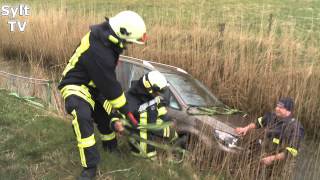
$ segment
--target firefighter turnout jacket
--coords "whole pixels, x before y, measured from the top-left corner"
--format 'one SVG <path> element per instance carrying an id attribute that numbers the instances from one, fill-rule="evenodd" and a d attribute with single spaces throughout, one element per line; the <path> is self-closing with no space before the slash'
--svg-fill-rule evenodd
<path id="1" fill-rule="evenodd" d="M 164 101 L 158 96 L 155 97 L 150 94 L 143 85 L 142 78 L 140 80 L 132 82 L 132 86 L 126 94 L 129 104 L 129 111 L 133 112 L 135 118 L 139 120 L 139 124 L 142 125 L 155 124 L 160 125 L 164 122 L 172 120 L 168 116 Z M 159 130 L 152 130 L 152 131 L 144 129 L 133 129 L 135 133 L 139 134 L 140 138 L 147 140 L 153 140 L 157 137 L 165 138 L 168 139 L 172 139 L 177 136 L 177 135 L 173 128 L 171 128 L 168 126 L 164 128 Z M 144 142 L 141 141 L 139 142 L 140 150 L 132 146 L 132 153 L 136 155 L 140 155 L 145 154 L 150 158 L 155 157 L 156 153 L 155 147 L 152 146 Z M 140 152 L 141 149 L 144 152 Z"/>
<path id="2" fill-rule="evenodd" d="M 277 117 L 275 113 L 268 112 L 262 117 L 258 118 L 255 124 L 259 128 L 265 128 L 265 132 L 266 138 L 269 143 L 267 144 L 268 150 L 277 153 L 281 152 L 285 152 L 286 156 L 290 155 L 295 158 L 298 154 L 300 143 L 304 136 L 304 129 L 298 120 L 297 120 L 291 116 L 285 118 L 281 118 Z"/>
<path id="3" fill-rule="evenodd" d="M 81 162 L 83 167 L 95 167 L 98 163 L 100 157 L 95 144 L 94 129 L 93 122 L 97 123 L 103 141 L 115 141 L 115 133 L 109 129 L 109 115 L 112 108 L 119 109 L 122 114 L 127 114 L 128 107 L 124 93 L 119 83 L 116 79 L 115 69 L 120 55 L 123 50 L 123 44 L 122 40 L 118 38 L 112 30 L 107 20 L 106 22 L 96 25 L 90 27 L 90 31 L 83 37 L 79 46 L 77 47 L 63 72 L 63 76 L 58 87 L 64 99 L 67 112 L 74 117 L 72 123 L 77 140 L 79 149 Z M 102 94 L 105 99 L 99 99 L 98 94 Z"/>
<path id="4" fill-rule="evenodd" d="M 110 27 L 107 21 L 103 23 L 91 27 L 91 31 L 86 34 L 82 39 L 80 44 L 69 61 L 63 73 L 63 77 L 58 88 L 60 89 L 64 99 L 65 99 L 72 94 L 79 96 L 90 104 L 94 109 L 94 104 L 95 96 L 99 93 L 106 97 L 106 98 L 114 108 L 120 109 L 122 113 L 126 114 L 127 111 L 126 100 L 120 84 L 116 79 L 115 69 L 120 55 L 123 50 L 123 44 L 120 39 L 118 39 Z"/>

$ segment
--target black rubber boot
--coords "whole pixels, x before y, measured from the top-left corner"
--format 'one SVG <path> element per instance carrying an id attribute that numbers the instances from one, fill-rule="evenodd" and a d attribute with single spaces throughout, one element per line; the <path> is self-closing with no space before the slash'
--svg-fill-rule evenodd
<path id="1" fill-rule="evenodd" d="M 95 167 L 91 167 L 93 168 L 84 168 L 81 173 L 79 177 L 78 176 L 78 180 L 94 180 L 96 175 L 96 172 L 97 168 Z"/>

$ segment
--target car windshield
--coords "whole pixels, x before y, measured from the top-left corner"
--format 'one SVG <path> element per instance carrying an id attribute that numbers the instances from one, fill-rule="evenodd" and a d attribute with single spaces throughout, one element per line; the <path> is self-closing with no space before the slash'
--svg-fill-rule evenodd
<path id="1" fill-rule="evenodd" d="M 186 104 L 190 106 L 212 107 L 213 106 L 224 106 L 210 91 L 200 82 L 190 76 L 181 75 L 177 74 L 165 73 L 164 74 L 171 86 L 175 89 Z"/>

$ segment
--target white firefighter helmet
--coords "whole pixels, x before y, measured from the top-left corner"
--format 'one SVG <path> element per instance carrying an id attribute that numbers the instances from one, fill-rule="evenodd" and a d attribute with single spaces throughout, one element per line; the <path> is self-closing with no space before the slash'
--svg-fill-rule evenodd
<path id="1" fill-rule="evenodd" d="M 148 91 L 150 93 L 156 92 L 160 92 L 165 89 L 168 85 L 168 83 L 164 75 L 158 71 L 153 71 L 149 72 L 143 76 L 143 82 L 144 86 Z"/>
<path id="2" fill-rule="evenodd" d="M 110 18 L 109 19 L 109 23 L 112 29 L 119 38 L 124 39 L 129 42 L 131 42 L 139 44 L 144 44 L 146 40 L 147 36 L 146 35 L 146 27 L 144 21 L 140 15 L 132 11 L 123 11 Z"/>

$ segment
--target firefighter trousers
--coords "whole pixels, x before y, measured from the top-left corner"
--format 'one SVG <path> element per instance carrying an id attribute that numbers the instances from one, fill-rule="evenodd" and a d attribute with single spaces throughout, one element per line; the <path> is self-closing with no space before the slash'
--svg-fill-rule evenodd
<path id="1" fill-rule="evenodd" d="M 110 119 L 108 115 L 102 106 L 99 102 L 95 102 L 94 110 L 92 107 L 87 101 L 76 95 L 69 95 L 65 100 L 65 106 L 67 113 L 73 116 L 72 124 L 73 128 L 77 141 L 80 155 L 81 165 L 84 167 L 96 167 L 100 160 L 100 156 L 97 148 L 96 141 L 94 134 L 94 121 L 96 124 L 101 136 L 101 140 L 104 146 L 108 146 L 112 148 L 116 147 L 117 143 L 115 134 L 109 127 L 109 123 Z"/>

